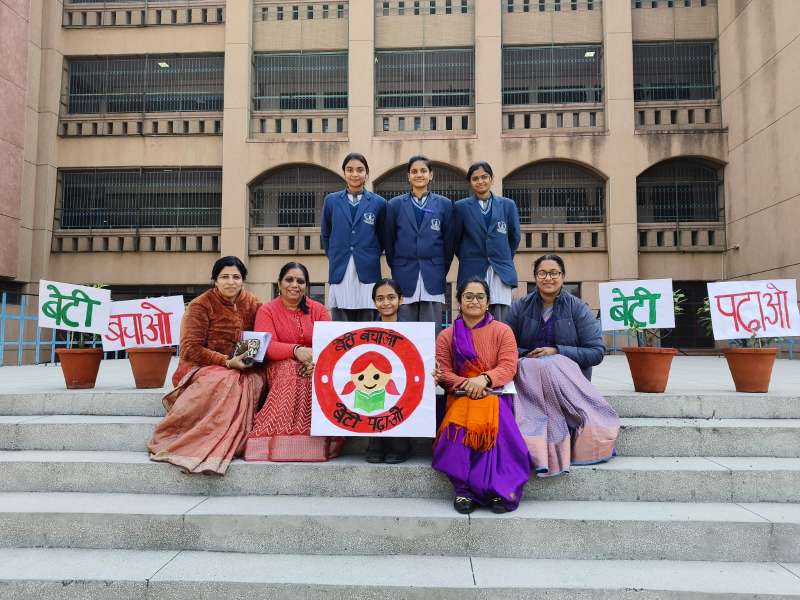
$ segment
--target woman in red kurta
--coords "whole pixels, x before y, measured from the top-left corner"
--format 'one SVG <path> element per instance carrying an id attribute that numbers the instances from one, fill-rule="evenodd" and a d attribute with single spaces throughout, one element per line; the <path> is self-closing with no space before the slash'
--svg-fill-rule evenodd
<path id="1" fill-rule="evenodd" d="M 171 463 L 188 472 L 223 474 L 234 456 L 242 451 L 252 423 L 253 415 L 265 382 L 263 369 L 246 365 L 240 357 L 230 357 L 242 331 L 252 330 L 260 303 L 254 295 L 242 288 L 247 270 L 238 258 L 230 256 L 218 259 L 211 272 L 214 287 L 192 301 L 185 312 L 181 328 L 181 360 L 173 378 L 175 388 L 162 399 L 168 414 L 156 428 L 148 445 L 151 460 Z"/>
<path id="2" fill-rule="evenodd" d="M 299 263 L 289 262 L 281 270 L 279 276 L 279 297 L 261 307 L 256 317 L 255 330 L 272 333 L 272 339 L 266 352 L 270 362 L 267 368 L 267 377 L 270 388 L 263 408 L 257 415 L 245 448 L 245 461 L 295 461 L 314 462 L 325 461 L 338 455 L 343 444 L 342 437 L 310 437 L 311 415 L 311 377 L 313 366 L 311 347 L 314 323 L 318 321 L 331 321 L 330 315 L 323 305 L 305 296 L 309 278 L 306 267 Z"/>

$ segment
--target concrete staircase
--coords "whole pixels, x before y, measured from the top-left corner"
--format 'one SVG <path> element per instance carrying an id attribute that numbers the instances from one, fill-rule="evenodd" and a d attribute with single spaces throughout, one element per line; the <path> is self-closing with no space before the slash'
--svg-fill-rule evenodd
<path id="1" fill-rule="evenodd" d="M 429 468 L 429 441 L 417 442 L 418 457 L 400 466 L 367 465 L 359 455 L 364 440 L 350 445 L 350 454 L 326 464 L 250 464 L 236 461 L 224 478 L 185 475 L 172 466 L 149 462 L 143 446 L 162 412 L 158 392 L 64 392 L 0 393 L 0 598 L 160 598 L 488 598 L 583 599 L 800 598 L 800 395 L 723 394 L 608 395 L 623 418 L 618 458 L 605 465 L 575 468 L 569 476 L 529 482 L 521 509 L 504 517 L 480 510 L 467 517 L 453 511 L 449 482 Z"/>

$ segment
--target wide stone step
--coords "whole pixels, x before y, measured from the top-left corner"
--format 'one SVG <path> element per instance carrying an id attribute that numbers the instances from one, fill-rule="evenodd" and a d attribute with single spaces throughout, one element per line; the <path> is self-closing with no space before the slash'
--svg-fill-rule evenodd
<path id="1" fill-rule="evenodd" d="M 6 492 L 86 492 L 207 495 L 212 496 L 277 495 L 353 497 L 451 498 L 452 487 L 445 477 L 431 468 L 429 458 L 413 458 L 401 465 L 370 465 L 357 456 L 345 456 L 327 463 L 250 463 L 236 459 L 224 477 L 184 474 L 175 466 L 149 461 L 146 452 L 76 451 L 1 451 L 0 456 L 0 476 Z M 606 464 L 574 467 L 570 475 L 546 479 L 532 479 L 526 487 L 524 500 L 578 500 L 704 502 L 800 502 L 800 458 L 685 457 L 634 457 L 620 456 Z"/>
<path id="2" fill-rule="evenodd" d="M 800 419 L 800 395 L 718 393 L 696 394 L 667 394 L 617 393 L 606 395 L 607 399 L 622 417 L 699 418 L 739 418 Z M 59 392 L 9 393 L 0 394 L 0 415 L 18 416 L 35 415 L 94 415 L 117 416 L 163 416 L 164 410 L 161 400 L 164 391 L 132 390 L 82 390 L 76 391 L 64 390 Z"/>
<path id="3" fill-rule="evenodd" d="M 760 562 L 800 562 L 800 505 L 765 503 L 572 502 L 525 502 L 513 513 L 499 516 L 483 509 L 468 516 L 456 514 L 449 501 L 433 499 L 337 498 L 282 496 L 219 497 L 125 494 L 44 493 L 0 493 L 0 547 L 121 548 L 139 550 L 187 550 L 293 554 L 355 554 L 376 555 L 403 554 L 552 559 L 693 560 Z"/>
<path id="4" fill-rule="evenodd" d="M 618 444 L 618 454 L 630 456 L 680 456 L 800 457 L 800 419 L 674 419 L 624 418 Z M 68 415 L 0 417 L 0 450 L 105 450 L 138 451 L 144 449 L 153 429 L 160 419 L 156 417 Z M 366 445 L 366 438 L 352 438 L 345 449 L 347 453 L 362 454 Z M 419 455 L 430 455 L 430 440 L 418 439 L 415 443 L 415 452 Z"/>
<path id="5" fill-rule="evenodd" d="M 749 600 L 773 598 L 800 598 L 800 564 L 667 561 L 597 561 L 512 559 L 402 555 L 388 556 L 337 555 L 313 556 L 194 552 L 15 548 L 0 550 L 0 590 L 17 600 L 51 600 L 99 598 L 142 600 L 165 597 L 174 600 L 216 600 L 220 598 L 290 600 L 301 598 L 324 598 L 328 600 L 351 600 L 355 598 L 429 600 L 497 599 L 522 598 L 537 600 L 629 600 L 633 598 L 668 600 L 689 600 L 701 597 L 710 600 Z"/>

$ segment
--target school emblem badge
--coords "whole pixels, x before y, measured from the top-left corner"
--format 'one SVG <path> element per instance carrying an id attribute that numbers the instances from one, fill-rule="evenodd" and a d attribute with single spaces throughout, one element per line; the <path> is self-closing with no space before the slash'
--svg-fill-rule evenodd
<path id="1" fill-rule="evenodd" d="M 507 225 L 505 221 L 502 220 L 497 222 L 497 229 L 498 233 L 503 234 L 507 234 Z"/>
<path id="2" fill-rule="evenodd" d="M 364 223 L 368 225 L 374 225 L 375 223 L 375 214 L 371 212 L 368 212 L 364 214 L 363 219 Z"/>
<path id="3" fill-rule="evenodd" d="M 430 228 L 434 231 L 441 231 L 441 223 L 439 219 L 434 217 L 431 221 Z"/>

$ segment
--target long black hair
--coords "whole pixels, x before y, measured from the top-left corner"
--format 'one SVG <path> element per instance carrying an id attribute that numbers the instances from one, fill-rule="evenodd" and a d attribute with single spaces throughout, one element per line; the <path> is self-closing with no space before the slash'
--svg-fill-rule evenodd
<path id="1" fill-rule="evenodd" d="M 362 163 L 368 175 L 369 173 L 369 166 L 366 157 L 360 153 L 352 152 L 346 155 L 342 163 L 342 171 L 344 171 L 346 166 L 351 160 L 355 160 Z"/>
<path id="2" fill-rule="evenodd" d="M 483 288 L 486 294 L 487 300 L 487 304 L 491 302 L 491 297 L 488 283 L 482 278 L 476 275 L 465 280 L 457 286 L 456 298 L 460 305 L 463 293 L 469 284 L 476 283 L 480 284 Z"/>
<path id="3" fill-rule="evenodd" d="M 306 289 L 307 291 L 310 284 L 308 269 L 301 263 L 292 261 L 285 264 L 280 270 L 278 280 L 279 290 L 280 288 L 280 283 L 288 271 L 292 269 L 298 269 L 302 271 L 306 282 Z M 302 313 L 307 314 L 309 313 L 309 308 L 306 299 L 306 294 L 304 294 L 300 300 L 299 307 Z"/>
<path id="4" fill-rule="evenodd" d="M 402 292 L 398 283 L 394 279 L 388 278 L 381 278 L 373 285 L 372 292 L 372 296 L 373 302 L 375 301 L 378 288 L 382 286 L 387 285 L 391 287 L 396 293 L 401 300 L 402 298 Z"/>
<path id="5" fill-rule="evenodd" d="M 564 261 L 559 255 L 555 254 L 547 254 L 543 255 L 536 259 L 533 265 L 533 272 L 535 276 L 541 263 L 546 260 L 550 260 L 556 262 L 559 266 L 563 275 L 566 275 L 566 271 Z"/>
<path id="6" fill-rule="evenodd" d="M 485 161 L 477 161 L 470 166 L 467 171 L 466 178 L 468 182 L 471 181 L 471 177 L 475 171 L 479 169 L 483 169 L 489 176 L 493 178 L 493 170 L 489 163 Z"/>
<path id="7" fill-rule="evenodd" d="M 211 275 L 211 280 L 216 281 L 221 271 L 227 267 L 234 267 L 238 269 L 242 277 L 242 281 L 246 280 L 247 273 L 247 269 L 242 261 L 237 256 L 226 256 L 218 259 L 213 265 Z"/>

